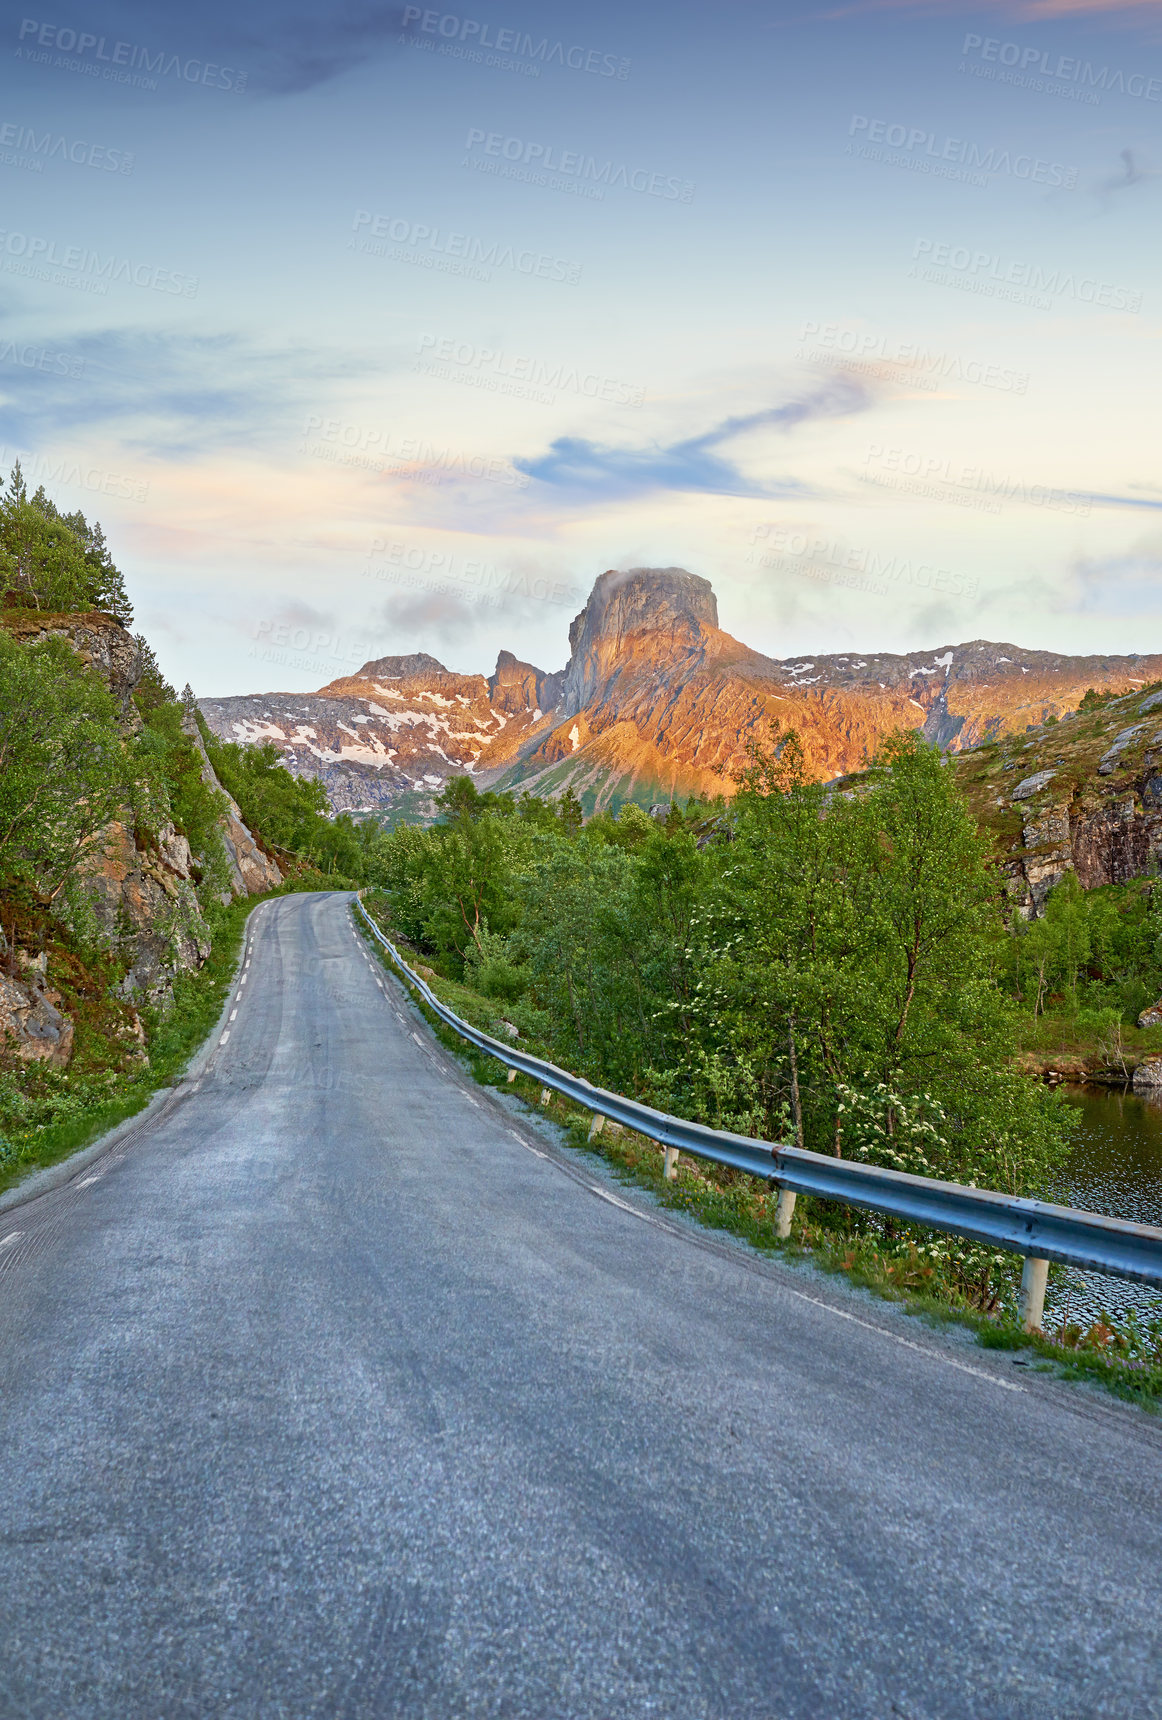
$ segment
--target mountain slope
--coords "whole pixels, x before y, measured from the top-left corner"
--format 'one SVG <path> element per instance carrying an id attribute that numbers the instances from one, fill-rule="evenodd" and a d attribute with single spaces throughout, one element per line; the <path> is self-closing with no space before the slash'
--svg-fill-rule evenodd
<path id="1" fill-rule="evenodd" d="M 1023 731 L 1076 708 L 1088 688 L 1122 694 L 1162 677 L 1162 656 L 1074 657 L 981 641 L 907 654 L 842 654 L 795 660 L 767 658 L 721 630 L 710 582 L 680 568 L 607 571 L 570 628 L 570 657 L 563 671 L 550 675 L 503 652 L 491 677 L 455 674 L 426 654 L 376 659 L 312 695 L 265 694 L 201 702 L 208 725 L 225 740 L 271 740 L 294 772 L 321 778 L 336 809 L 387 807 L 418 791 L 429 796 L 452 774 L 468 770 L 482 784 L 557 795 L 571 785 L 587 807 L 731 792 L 751 742 L 768 738 L 772 721 L 800 732 L 810 772 L 824 781 L 860 767 L 892 729 L 917 728 L 949 751 L 961 751 L 999 734 Z"/>

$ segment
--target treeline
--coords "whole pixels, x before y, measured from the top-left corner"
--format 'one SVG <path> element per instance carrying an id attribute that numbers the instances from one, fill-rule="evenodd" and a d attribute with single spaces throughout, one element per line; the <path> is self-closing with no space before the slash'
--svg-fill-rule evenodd
<path id="1" fill-rule="evenodd" d="M 1043 1037 L 1069 1038 L 1079 1045 L 1090 1043 L 1116 1068 L 1126 1028 L 1132 1028 L 1141 1011 L 1162 996 L 1162 890 L 1154 876 L 1087 892 L 1071 871 L 1048 893 L 1041 916 L 1029 921 L 1015 919 L 1002 955 L 1003 982 L 1023 1008 L 1027 1039 L 1032 1043 Z"/>
<path id="2" fill-rule="evenodd" d="M 579 805 L 477 794 L 468 778 L 448 784 L 439 825 L 401 828 L 379 841 L 368 862 L 398 932 L 451 976 L 499 1002 L 525 1037 L 591 1079 L 716 1126 L 916 1172 L 1026 1193 L 1040 1188 L 1067 1146 L 1071 1119 L 1053 1093 L 1012 1068 L 1016 1006 L 1003 985 L 1009 944 L 990 856 L 942 758 L 913 734 L 893 738 L 857 793 L 838 794 L 806 779 L 798 739 L 787 733 L 754 754 L 731 805 L 674 807 L 663 826 L 632 805 L 582 824 Z"/>

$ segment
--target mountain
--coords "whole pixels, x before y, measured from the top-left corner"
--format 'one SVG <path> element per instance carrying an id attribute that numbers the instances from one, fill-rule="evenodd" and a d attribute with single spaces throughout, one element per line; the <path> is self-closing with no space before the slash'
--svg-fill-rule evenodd
<path id="1" fill-rule="evenodd" d="M 730 794 L 750 741 L 767 739 L 772 721 L 799 731 L 811 773 L 825 781 L 859 768 L 889 731 L 916 728 L 948 751 L 958 752 L 1005 733 L 1020 733 L 1075 709 L 1088 688 L 1122 694 L 1162 677 L 1162 655 L 1073 657 L 980 640 L 910 654 L 848 653 L 800 659 L 771 659 L 721 631 L 712 585 L 681 568 L 606 571 L 570 628 L 568 663 L 551 675 L 503 651 L 492 676 L 456 674 L 425 653 L 376 659 L 313 694 L 269 693 L 200 701 L 206 722 L 223 740 L 272 741 L 292 771 L 321 779 L 336 810 L 383 809 L 432 796 L 453 773 L 469 772 L 481 784 L 557 796 L 571 785 L 588 810 L 632 799 L 644 805 L 677 797 Z"/>

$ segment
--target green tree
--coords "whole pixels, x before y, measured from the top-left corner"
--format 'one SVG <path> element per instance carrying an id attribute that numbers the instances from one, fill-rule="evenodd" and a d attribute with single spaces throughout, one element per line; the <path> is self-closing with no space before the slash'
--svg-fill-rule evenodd
<path id="1" fill-rule="evenodd" d="M 10 601 L 59 612 L 96 609 L 113 615 L 123 626 L 131 625 L 132 611 L 122 576 L 113 563 L 100 524 L 89 525 L 81 511 L 63 515 L 40 485 L 30 499 L 20 465 L 17 461 L 0 501 L 0 590 Z"/>
<path id="2" fill-rule="evenodd" d="M 119 729 L 115 703 L 101 680 L 81 664 L 76 654 L 63 640 L 51 639 L 30 648 L 20 646 L 0 630 L 0 879 L 26 881 L 49 898 L 55 897 L 79 865 L 99 832 L 135 794 L 137 784 L 132 761 Z"/>

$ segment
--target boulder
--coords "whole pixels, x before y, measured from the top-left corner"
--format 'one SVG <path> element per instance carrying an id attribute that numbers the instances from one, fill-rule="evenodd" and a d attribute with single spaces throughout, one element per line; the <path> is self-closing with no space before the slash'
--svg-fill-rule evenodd
<path id="1" fill-rule="evenodd" d="M 1162 999 L 1141 1012 L 1137 1019 L 1137 1026 L 1141 1029 L 1162 1025 Z"/>
<path id="2" fill-rule="evenodd" d="M 1014 789 L 1012 797 L 1014 801 L 1027 799 L 1038 793 L 1052 781 L 1056 774 L 1055 770 L 1047 769 L 1035 773 L 1021 781 Z"/>
<path id="3" fill-rule="evenodd" d="M 1099 775 L 1110 775 L 1118 765 L 1122 755 L 1145 730 L 1146 724 L 1138 724 L 1121 731 L 1116 737 L 1099 762 L 1097 769 Z"/>
<path id="4" fill-rule="evenodd" d="M 1132 1079 L 1133 1091 L 1154 1093 L 1162 1088 L 1162 1055 L 1147 1056 L 1135 1067 Z"/>

